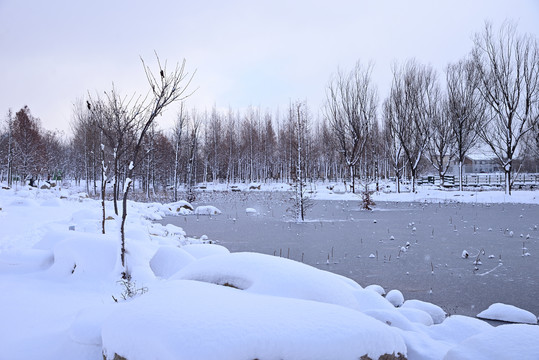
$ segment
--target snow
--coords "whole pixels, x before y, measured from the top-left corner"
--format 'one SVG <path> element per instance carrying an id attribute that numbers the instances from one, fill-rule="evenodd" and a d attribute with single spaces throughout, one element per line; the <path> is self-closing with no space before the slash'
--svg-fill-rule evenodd
<path id="1" fill-rule="evenodd" d="M 191 360 L 232 359 L 358 359 L 365 354 L 375 359 L 386 353 L 406 353 L 404 342 L 397 332 L 380 322 L 359 312 L 339 306 L 304 300 L 254 294 L 227 287 L 193 281 L 177 280 L 155 287 L 149 293 L 121 306 L 103 323 L 102 336 L 105 354 L 112 360 L 114 352 L 131 360 L 160 359 Z"/>
<path id="2" fill-rule="evenodd" d="M 162 278 L 169 278 L 191 262 L 195 261 L 195 257 L 188 252 L 176 246 L 161 246 L 157 251 L 150 261 L 150 266 L 155 276 Z"/>
<path id="3" fill-rule="evenodd" d="M 426 302 L 418 300 L 412 299 L 411 300 L 407 300 L 402 304 L 402 308 L 406 308 L 415 309 L 421 310 L 427 313 L 431 317 L 434 324 L 441 324 L 445 319 L 447 315 L 443 309 L 436 305 Z"/>
<path id="4" fill-rule="evenodd" d="M 403 305 L 404 301 L 404 297 L 401 291 L 395 289 L 390 291 L 386 294 L 386 298 L 390 303 L 396 307 L 399 307 Z"/>
<path id="5" fill-rule="evenodd" d="M 214 206 L 208 205 L 204 206 L 198 206 L 195 210 L 195 214 L 198 215 L 216 215 L 221 214 L 221 211 Z"/>
<path id="6" fill-rule="evenodd" d="M 174 214 L 175 213 L 179 213 L 182 215 L 186 215 L 191 214 L 194 209 L 193 205 L 186 201 L 181 200 L 176 202 L 165 204 L 165 207 Z"/>
<path id="7" fill-rule="evenodd" d="M 373 285 L 366 286 L 365 289 L 367 290 L 371 290 L 379 294 L 379 295 L 384 296 L 386 295 L 385 289 L 381 286 L 376 284 L 371 284 Z"/>
<path id="8" fill-rule="evenodd" d="M 515 323 L 533 324 L 537 324 L 538 320 L 537 316 L 528 311 L 519 308 L 515 306 L 501 303 L 495 303 L 491 305 L 490 304 L 489 308 L 479 313 L 476 317 L 483 319 L 496 320 Z"/>
<path id="9" fill-rule="evenodd" d="M 535 360 L 538 358 L 539 350 L 539 326 L 516 324 L 498 326 L 470 337 L 451 349 L 445 356 L 443 360 L 465 360 L 488 359 L 508 359 Z"/>
<path id="10" fill-rule="evenodd" d="M 228 249 L 223 246 L 212 244 L 187 244 L 181 248 L 192 256 L 197 259 L 213 255 L 226 254 L 230 253 Z"/>
<path id="11" fill-rule="evenodd" d="M 359 285 L 343 281 L 339 275 L 317 269 L 301 263 L 283 258 L 254 253 L 230 253 L 222 255 L 216 255 L 202 258 L 198 261 L 187 266 L 170 279 L 195 280 L 220 285 L 225 285 L 244 290 L 251 293 L 301 299 L 340 305 L 351 308 L 359 308 L 354 293 L 354 289 L 362 289 Z M 293 278 L 287 274 L 294 274 Z"/>
<path id="12" fill-rule="evenodd" d="M 250 252 L 232 253 L 224 246 L 211 243 L 207 237 L 189 238 L 180 226 L 158 224 L 151 221 L 171 215 L 212 214 L 221 213 L 212 205 L 200 206 L 194 210 L 191 204 L 182 201 L 166 204 L 128 202 L 126 229 L 126 260 L 136 295 L 125 299 L 126 287 L 119 282 L 121 272 L 119 227 L 121 219 L 113 214 L 113 203 L 106 201 L 106 235 L 101 234 L 101 209 L 99 201 L 93 200 L 79 190 L 35 189 L 22 187 L 18 190 L 0 190 L 0 319 L 0 357 L 8 359 L 79 359 L 83 360 L 112 359 L 115 353 L 130 359 L 357 359 L 365 355 L 375 360 L 382 354 L 402 353 L 409 359 L 461 359 L 504 358 L 536 359 L 539 352 L 539 326 L 515 324 L 494 327 L 477 318 L 453 315 L 448 317 L 440 307 L 427 302 L 405 298 L 396 288 L 386 293 L 379 284 L 363 288 L 351 279 L 289 259 Z M 485 318 L 537 324 L 535 315 L 508 305 L 495 304 L 477 316 Z M 474 200 L 491 201 L 479 194 Z M 349 193 L 331 194 L 327 195 L 347 197 Z M 432 202 L 438 194 L 426 196 Z M 418 221 L 418 231 L 426 226 Z M 419 198 L 427 195 L 409 195 Z"/>

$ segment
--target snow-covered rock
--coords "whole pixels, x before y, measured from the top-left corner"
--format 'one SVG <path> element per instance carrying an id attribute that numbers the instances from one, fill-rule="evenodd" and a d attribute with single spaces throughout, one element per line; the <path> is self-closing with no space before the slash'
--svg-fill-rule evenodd
<path id="1" fill-rule="evenodd" d="M 438 306 L 434 304 L 418 300 L 411 299 L 413 300 L 406 300 L 401 307 L 406 308 L 412 308 L 424 311 L 425 312 L 430 315 L 434 324 L 440 324 L 445 320 L 447 315 L 443 309 Z"/>
<path id="2" fill-rule="evenodd" d="M 382 296 L 386 295 L 385 289 L 381 286 L 379 285 L 373 284 L 365 287 L 366 290 L 370 290 L 375 292 Z"/>
<path id="3" fill-rule="evenodd" d="M 414 323 L 418 323 L 426 326 L 430 326 L 434 324 L 431 316 L 426 312 L 422 310 L 416 308 L 408 307 L 406 308 L 402 306 L 397 308 L 399 312 L 405 316 L 408 320 Z"/>
<path id="4" fill-rule="evenodd" d="M 393 306 L 398 307 L 402 306 L 404 302 L 404 297 L 401 291 L 395 289 L 390 291 L 386 294 L 386 298 Z"/>
<path id="5" fill-rule="evenodd" d="M 536 316 L 532 313 L 523 309 L 521 309 L 515 306 L 501 303 L 494 303 L 485 310 L 479 313 L 476 317 L 483 319 L 496 320 L 517 323 L 533 324 L 537 324 L 538 320 Z"/>
<path id="6" fill-rule="evenodd" d="M 186 201 L 176 201 L 178 202 L 168 203 L 170 204 L 165 204 L 165 206 L 170 213 L 173 214 L 187 215 L 191 214 L 194 210 L 194 209 L 193 205 Z"/>

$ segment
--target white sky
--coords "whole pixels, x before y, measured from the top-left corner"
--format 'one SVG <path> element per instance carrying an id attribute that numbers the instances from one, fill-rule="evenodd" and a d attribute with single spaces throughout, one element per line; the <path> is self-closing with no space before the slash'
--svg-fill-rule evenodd
<path id="1" fill-rule="evenodd" d="M 279 108 L 283 111 L 291 100 L 307 100 L 313 113 L 317 113 L 325 98 L 325 88 L 331 75 L 339 67 L 348 71 L 357 60 L 375 62 L 373 77 L 379 88 L 380 98 L 384 98 L 391 83 L 391 63 L 413 57 L 422 62 L 431 64 L 441 73 L 447 64 L 465 56 L 472 47 L 471 35 L 482 30 L 485 20 L 491 20 L 497 28 L 506 18 L 519 22 L 519 32 L 533 33 L 539 37 L 539 0 L 491 0 L 411 1 L 369 0 L 296 1 L 288 0 L 258 1 L 172 1 L 94 0 L 90 1 L 28 0 L 0 0 L 0 122 L 4 121 L 9 107 L 15 111 L 27 104 L 46 129 L 59 129 L 68 132 L 74 102 L 88 94 L 110 90 L 113 82 L 122 94 L 146 93 L 147 86 L 139 56 L 155 65 L 154 50 L 171 66 L 185 58 L 189 70 L 198 70 L 193 85 L 199 88 L 186 105 L 200 109 L 223 108 L 243 109 L 251 105 L 274 111 Z M 161 128 L 168 128 L 175 117 L 177 106 L 172 106 L 159 121 Z"/>

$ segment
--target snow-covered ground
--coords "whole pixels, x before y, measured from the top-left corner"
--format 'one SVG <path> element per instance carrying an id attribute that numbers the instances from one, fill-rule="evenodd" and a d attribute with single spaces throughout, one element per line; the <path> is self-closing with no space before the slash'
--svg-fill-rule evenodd
<path id="1" fill-rule="evenodd" d="M 446 317 L 445 312 L 435 304 L 411 299 L 402 300 L 396 290 L 383 297 L 380 287 L 363 288 L 351 279 L 284 258 L 252 253 L 231 253 L 225 248 L 200 239 L 187 238 L 180 227 L 151 222 L 167 216 L 192 212 L 185 203 L 166 204 L 129 202 L 126 230 L 127 265 L 132 277 L 132 283 L 121 282 L 119 218 L 113 214 L 112 203 L 107 203 L 106 235 L 101 235 L 101 202 L 89 199 L 83 194 L 55 188 L 48 190 L 19 188 L 19 191 L 0 189 L 0 346 L 2 359 L 102 359 L 102 353 L 110 360 L 117 354 L 130 360 L 147 359 L 357 359 L 364 355 L 376 359 L 384 354 L 403 354 L 409 359 L 480 359 L 505 358 L 536 359 L 539 352 L 539 325 L 511 324 L 494 327 L 479 319 L 457 315 Z M 488 202 L 503 201 L 498 194 L 483 192 L 452 195 L 427 191 L 409 195 L 401 201 L 452 201 L 469 199 Z M 511 307 L 496 306 L 488 315 L 521 322 L 524 313 Z M 334 192 L 321 185 L 316 197 L 353 196 Z M 527 192 L 522 201 L 537 203 L 536 193 Z M 509 201 L 520 201 L 517 193 Z"/>

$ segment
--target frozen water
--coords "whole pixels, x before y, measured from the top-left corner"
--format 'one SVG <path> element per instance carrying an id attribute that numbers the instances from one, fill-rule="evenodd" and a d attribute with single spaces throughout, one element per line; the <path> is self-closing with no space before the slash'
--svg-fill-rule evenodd
<path id="1" fill-rule="evenodd" d="M 473 316 L 493 303 L 502 302 L 539 314 L 539 280 L 536 275 L 539 271 L 539 262 L 535 257 L 539 252 L 539 233 L 536 227 L 539 216 L 539 206 L 531 204 L 417 203 L 378 202 L 372 212 L 360 210 L 359 201 L 340 201 L 314 200 L 304 223 L 294 222 L 292 212 L 286 211 L 293 206 L 289 194 L 276 192 L 254 193 L 212 193 L 200 194 L 197 205 L 215 205 L 224 213 L 218 217 L 201 217 L 191 216 L 166 218 L 164 222 L 170 222 L 182 227 L 191 237 L 206 233 L 210 240 L 218 241 L 232 252 L 251 251 L 289 258 L 352 278 L 361 285 L 378 284 L 387 289 L 399 289 L 405 298 L 422 300 L 439 305 L 448 313 Z M 512 238 L 505 229 L 531 234 L 529 239 Z M 259 216 L 248 216 L 244 209 L 256 206 Z M 470 254 L 466 260 L 461 257 L 464 248 Z M 523 256 L 523 240 L 526 246 L 529 256 Z M 409 245 L 406 253 L 399 251 L 404 244 Z M 397 240 L 389 241 L 391 235 Z M 474 265 L 477 260 L 483 265 Z"/>

